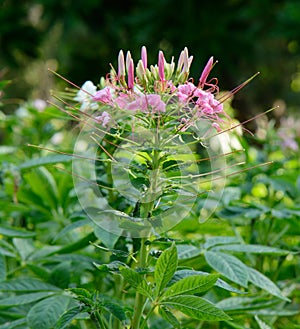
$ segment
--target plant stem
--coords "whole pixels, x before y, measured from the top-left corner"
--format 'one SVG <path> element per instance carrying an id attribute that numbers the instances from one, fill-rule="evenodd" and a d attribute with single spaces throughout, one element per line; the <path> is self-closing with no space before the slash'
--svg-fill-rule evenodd
<path id="1" fill-rule="evenodd" d="M 143 329 L 147 323 L 148 320 L 150 316 L 153 312 L 156 307 L 156 306 L 154 303 L 151 308 L 148 312 L 147 315 L 143 320 L 141 324 L 140 329 Z"/>
<path id="2" fill-rule="evenodd" d="M 141 294 L 137 292 L 136 295 L 134 307 L 134 314 L 132 322 L 131 329 L 139 329 L 139 325 L 143 310 L 145 301 L 145 297 Z M 146 267 L 147 261 L 147 246 L 145 245 L 146 239 L 147 238 L 141 238 L 141 244 L 139 258 L 139 266 L 142 268 Z"/>
<path id="3" fill-rule="evenodd" d="M 148 197 L 149 196 L 147 201 L 147 196 L 141 207 L 141 217 L 146 219 L 150 218 L 153 210 L 156 197 L 157 193 L 158 179 L 158 173 L 160 160 L 160 156 L 159 145 L 160 141 L 159 130 L 157 130 L 155 136 L 154 146 L 152 158 L 152 172 L 150 185 Z M 134 313 L 132 322 L 131 329 L 139 329 L 142 315 L 145 304 L 146 298 L 141 294 L 137 292 L 136 295 L 134 307 Z M 141 238 L 141 242 L 139 258 L 139 267 L 144 269 L 147 265 L 147 247 L 145 244 L 147 238 Z M 153 312 L 154 308 L 152 307 L 150 311 L 151 313 L 147 315 L 146 319 L 143 322 L 142 327 L 144 327 L 149 316 Z"/>
<path id="4" fill-rule="evenodd" d="M 123 277 L 122 279 L 121 275 L 117 274 L 116 276 L 115 274 L 115 294 L 114 292 L 115 297 L 121 299 L 122 295 L 123 281 Z M 119 329 L 121 328 L 121 324 L 119 319 L 115 318 L 113 320 L 113 329 Z"/>
<path id="5" fill-rule="evenodd" d="M 97 329 L 103 329 L 107 328 L 103 321 L 103 320 L 99 312 L 97 310 L 94 314 L 93 318 L 96 325 Z"/>

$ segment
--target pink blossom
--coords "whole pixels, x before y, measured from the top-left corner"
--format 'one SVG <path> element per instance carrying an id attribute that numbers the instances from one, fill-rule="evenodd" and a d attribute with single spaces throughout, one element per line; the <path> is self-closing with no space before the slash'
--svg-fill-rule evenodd
<path id="1" fill-rule="evenodd" d="M 178 98 L 181 102 L 188 102 L 192 97 L 201 112 L 207 115 L 212 115 L 217 113 L 221 113 L 223 110 L 223 105 L 215 99 L 213 94 L 209 92 L 196 87 L 193 83 L 189 82 L 182 85 L 179 85 L 177 94 Z"/>
<path id="2" fill-rule="evenodd" d="M 126 106 L 126 109 L 131 110 L 139 110 L 143 112 L 151 112 L 149 111 L 156 112 L 165 112 L 165 109 L 166 105 L 161 99 L 160 95 L 154 94 L 150 94 L 148 95 L 144 95 L 140 96 L 135 100 L 130 103 Z"/>
<path id="3" fill-rule="evenodd" d="M 107 127 L 106 126 L 109 122 L 111 118 L 110 114 L 108 112 L 104 111 L 100 116 L 95 117 L 95 121 L 100 124 L 102 124 L 103 127 Z"/>
<path id="4" fill-rule="evenodd" d="M 125 109 L 130 102 L 131 101 L 129 95 L 124 93 L 120 93 L 114 100 L 114 104 L 115 104 L 120 108 Z"/>
<path id="5" fill-rule="evenodd" d="M 104 103 L 111 103 L 112 97 L 111 93 L 111 89 L 110 87 L 106 87 L 96 92 L 96 93 L 92 98 L 94 101 L 98 101 Z"/>
<path id="6" fill-rule="evenodd" d="M 193 97 L 193 94 L 194 92 L 197 88 L 193 83 L 189 82 L 178 86 L 178 90 L 177 95 L 180 101 L 188 101 L 190 97 Z"/>
<path id="7" fill-rule="evenodd" d="M 196 100 L 196 105 L 198 105 L 202 113 L 209 115 L 212 115 L 217 113 L 221 113 L 223 110 L 223 105 L 214 98 L 214 95 L 208 92 L 201 90 L 201 96 L 200 94 L 196 95 L 198 96 L 197 102 Z"/>

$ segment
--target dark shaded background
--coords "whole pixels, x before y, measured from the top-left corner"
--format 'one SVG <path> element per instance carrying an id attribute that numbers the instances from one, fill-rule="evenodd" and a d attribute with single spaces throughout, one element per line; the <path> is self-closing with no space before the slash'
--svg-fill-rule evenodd
<path id="1" fill-rule="evenodd" d="M 109 62 L 115 65 L 119 49 L 131 50 L 134 59 L 139 59 L 141 45 L 147 45 L 150 63 L 156 63 L 158 50 L 163 50 L 168 61 L 173 54 L 176 61 L 181 50 L 186 46 L 194 57 L 191 74 L 197 79 L 208 58 L 212 55 L 219 61 L 213 72 L 218 78 L 221 89 L 230 90 L 258 71 L 262 74 L 235 97 L 234 106 L 240 119 L 248 118 L 255 113 L 267 110 L 276 103 L 280 103 L 282 110 L 287 109 L 285 113 L 295 113 L 299 112 L 300 96 L 300 65 L 299 53 L 300 31 L 300 0 L 234 0 L 210 1 L 188 0 L 184 1 L 172 0 L 157 0 L 115 1 L 87 0 L 83 1 L 59 0 L 24 1 L 2 0 L 0 10 L 0 66 L 3 79 L 12 79 L 13 83 L 5 91 L 6 112 L 18 105 L 20 101 L 29 98 L 47 98 L 50 88 L 60 88 L 59 81 L 47 72 L 48 67 L 56 70 L 67 78 L 80 85 L 88 79 L 96 83 L 109 69 Z"/>

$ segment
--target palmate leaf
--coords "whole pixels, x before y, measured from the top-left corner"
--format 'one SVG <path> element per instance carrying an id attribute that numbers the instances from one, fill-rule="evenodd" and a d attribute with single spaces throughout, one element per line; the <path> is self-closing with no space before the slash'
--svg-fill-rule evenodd
<path id="1" fill-rule="evenodd" d="M 31 329 L 53 329 L 57 321 L 67 309 L 69 304 L 72 299 L 69 297 L 60 295 L 58 296 L 53 296 L 49 298 L 43 300 L 36 304 L 32 307 L 27 315 L 27 323 Z"/>
<path id="2" fill-rule="evenodd" d="M 289 299 L 282 295 L 282 294 L 279 288 L 267 277 L 261 273 L 256 270 L 249 267 L 248 266 L 249 282 L 250 282 L 254 284 L 256 286 L 268 292 L 272 295 L 284 300 L 289 301 Z"/>
<path id="3" fill-rule="evenodd" d="M 176 270 L 178 262 L 177 254 L 177 250 L 175 244 L 172 244 L 172 246 L 164 251 L 158 259 L 155 267 L 154 274 L 154 280 L 156 284 L 156 295 L 158 296 L 160 292 L 164 289 L 173 276 Z"/>
<path id="4" fill-rule="evenodd" d="M 172 296 L 181 295 L 190 295 L 206 291 L 212 287 L 218 279 L 218 275 L 194 275 L 182 279 L 178 281 L 175 283 L 164 292 L 163 297 L 163 298 L 167 298 Z"/>
<path id="5" fill-rule="evenodd" d="M 205 251 L 204 255 L 207 262 L 210 266 L 223 275 L 234 282 L 244 287 L 247 287 L 248 279 L 248 270 L 247 266 L 234 256 L 219 252 L 209 251 Z"/>
<path id="6" fill-rule="evenodd" d="M 204 299 L 200 297 L 187 295 L 182 295 L 178 296 L 174 296 L 162 301 L 161 304 L 169 307 L 174 308 L 187 315 L 193 318 L 198 320 L 209 321 L 217 321 L 230 320 L 230 317 L 223 312 L 223 311 Z"/>

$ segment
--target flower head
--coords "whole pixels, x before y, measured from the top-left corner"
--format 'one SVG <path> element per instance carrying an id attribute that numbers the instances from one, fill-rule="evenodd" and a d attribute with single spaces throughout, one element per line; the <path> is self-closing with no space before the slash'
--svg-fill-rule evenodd
<path id="1" fill-rule="evenodd" d="M 205 66 L 199 80 L 199 84 L 196 86 L 189 77 L 189 72 L 193 57 L 188 55 L 188 49 L 186 48 L 181 52 L 176 69 L 173 57 L 171 63 L 167 63 L 163 52 L 159 50 L 158 57 L 158 65 L 152 65 L 148 68 L 146 47 L 142 47 L 141 52 L 141 58 L 138 62 L 136 69 L 130 52 L 128 50 L 125 60 L 123 50 L 120 51 L 118 57 L 118 73 L 113 69 L 106 79 L 102 79 L 103 83 L 102 88 L 98 90 L 90 81 L 86 82 L 78 93 L 75 99 L 82 103 L 82 107 L 87 107 L 93 104 L 99 105 L 96 109 L 106 106 L 105 111 L 111 111 L 115 109 L 119 109 L 150 114 L 169 115 L 171 112 L 174 117 L 175 122 L 182 123 L 185 119 L 191 127 L 196 120 L 205 119 L 218 123 L 218 128 L 221 121 L 220 117 L 223 113 L 223 105 L 216 98 L 215 91 L 218 91 L 216 84 L 208 84 L 207 80 L 213 66 L 213 57 L 211 57 Z M 102 114 L 96 117 L 106 126 L 107 120 L 102 119 Z M 182 119 L 177 117 L 182 115 Z"/>

